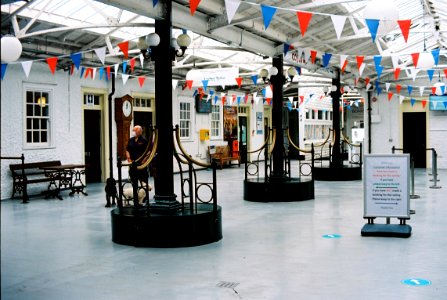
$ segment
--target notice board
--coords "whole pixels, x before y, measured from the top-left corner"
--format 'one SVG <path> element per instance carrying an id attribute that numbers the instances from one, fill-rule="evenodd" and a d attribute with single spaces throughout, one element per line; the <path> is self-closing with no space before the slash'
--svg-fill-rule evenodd
<path id="1" fill-rule="evenodd" d="M 364 217 L 385 217 L 410 218 L 409 198 L 410 194 L 410 176 L 409 172 L 410 168 L 410 154 L 365 154 L 364 159 Z"/>

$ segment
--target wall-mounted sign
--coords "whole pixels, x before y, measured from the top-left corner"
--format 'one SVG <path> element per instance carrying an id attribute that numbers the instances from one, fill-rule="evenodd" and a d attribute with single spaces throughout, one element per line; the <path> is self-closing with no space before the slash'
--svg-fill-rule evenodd
<path id="1" fill-rule="evenodd" d="M 222 86 L 226 85 L 230 86 L 237 85 L 236 78 L 240 77 L 239 76 L 239 68 L 216 68 L 212 69 L 197 69 L 189 71 L 186 76 L 186 80 L 193 80 L 192 86 L 204 86 L 204 81 L 206 81 L 208 87 L 213 86 Z"/>
<path id="2" fill-rule="evenodd" d="M 256 112 L 256 133 L 259 135 L 263 133 L 263 113 L 261 112 Z"/>
<path id="3" fill-rule="evenodd" d="M 365 154 L 364 159 L 364 217 L 385 217 L 410 218 L 409 199 L 410 192 L 409 189 L 410 178 L 409 174 L 410 158 L 409 154 Z"/>

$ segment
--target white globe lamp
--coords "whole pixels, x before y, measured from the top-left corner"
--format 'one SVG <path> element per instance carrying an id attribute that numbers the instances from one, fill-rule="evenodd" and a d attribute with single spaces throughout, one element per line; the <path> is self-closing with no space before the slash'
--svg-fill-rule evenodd
<path id="1" fill-rule="evenodd" d="M 154 47 L 159 45 L 160 41 L 160 38 L 158 34 L 156 33 L 150 33 L 146 38 L 146 42 L 150 47 Z"/>
<path id="2" fill-rule="evenodd" d="M 424 51 L 419 54 L 419 58 L 418 60 L 417 67 L 424 70 L 429 70 L 433 68 L 435 61 L 434 63 L 434 58 L 432 54 L 428 52 Z"/>
<path id="3" fill-rule="evenodd" d="M 331 92 L 333 92 L 337 91 L 337 86 L 336 85 L 332 85 L 331 88 Z"/>
<path id="4" fill-rule="evenodd" d="M 22 51 L 22 45 L 21 43 L 16 37 L 12 36 L 5 36 L 1 38 L 1 59 L 2 63 L 10 63 L 15 61 L 20 58 Z"/>
<path id="5" fill-rule="evenodd" d="M 369 0 L 364 10 L 363 15 L 364 19 L 376 19 L 380 21 L 377 33 L 379 35 L 384 35 L 395 29 L 397 25 L 397 21 L 399 18 L 399 11 L 397 6 L 393 0 Z"/>
<path id="6" fill-rule="evenodd" d="M 273 67 L 270 68 L 269 71 L 270 76 L 276 76 L 278 74 L 278 70 L 277 68 L 273 66 Z"/>

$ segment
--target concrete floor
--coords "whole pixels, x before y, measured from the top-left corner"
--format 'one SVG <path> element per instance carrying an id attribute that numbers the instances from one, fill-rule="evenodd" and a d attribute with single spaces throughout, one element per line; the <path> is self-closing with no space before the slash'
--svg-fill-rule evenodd
<path id="1" fill-rule="evenodd" d="M 218 200 L 223 209 L 223 241 L 199 247 L 170 249 L 138 248 L 114 244 L 111 240 L 110 209 L 105 208 L 104 184 L 88 186 L 89 197 L 75 196 L 71 198 L 64 192 L 64 201 L 35 199 L 25 206 L 18 200 L 1 201 L 1 299 L 65 299 L 120 299 L 344 299 L 447 299 L 447 239 L 445 235 L 447 226 L 447 170 L 439 170 L 441 190 L 428 189 L 430 182 L 425 170 L 416 170 L 416 192 L 422 198 L 410 201 L 416 213 L 408 223 L 413 227 L 413 236 L 407 239 L 366 237 L 359 236 L 363 223 L 362 182 L 316 182 L 316 200 L 291 203 L 250 203 L 242 200 L 242 185 L 243 167 L 222 170 L 218 174 Z M 432 281 L 432 285 L 414 287 L 400 283 L 408 278 L 424 278 Z M 221 281 L 239 283 L 234 289 L 217 286 Z M 323 234 L 342 234 L 340 239 L 322 239 Z M 211 172 L 203 171 L 199 176 L 210 176 Z"/>

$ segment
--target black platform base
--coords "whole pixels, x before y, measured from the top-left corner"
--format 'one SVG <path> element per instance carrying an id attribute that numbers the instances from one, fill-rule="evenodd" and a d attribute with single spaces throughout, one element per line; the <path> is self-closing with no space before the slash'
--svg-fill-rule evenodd
<path id="1" fill-rule="evenodd" d="M 283 202 L 300 201 L 314 199 L 314 181 L 312 180 L 301 181 L 297 178 L 293 178 L 289 180 L 275 181 L 267 181 L 267 183 L 263 177 L 258 179 L 249 179 L 244 181 L 244 199 L 248 201 L 261 202 Z"/>
<path id="2" fill-rule="evenodd" d="M 182 247 L 195 246 L 212 243 L 222 239 L 222 211 L 220 206 L 218 206 L 217 213 L 213 213 L 213 204 L 199 204 L 198 209 L 196 214 L 192 214 L 189 209 L 180 210 L 173 214 L 165 215 L 152 213 L 148 216 L 145 208 L 136 214 L 133 207 L 117 208 L 111 211 L 112 237 L 113 242 L 120 244 L 144 247 Z"/>
<path id="3" fill-rule="evenodd" d="M 411 236 L 412 229 L 410 225 L 388 224 L 365 224 L 361 231 L 361 235 L 364 236 L 387 237 L 392 237 L 407 238 Z"/>
<path id="4" fill-rule="evenodd" d="M 313 169 L 313 174 L 314 180 L 325 181 L 345 181 L 362 180 L 362 169 L 360 166 L 346 167 L 319 167 L 315 166 Z"/>

